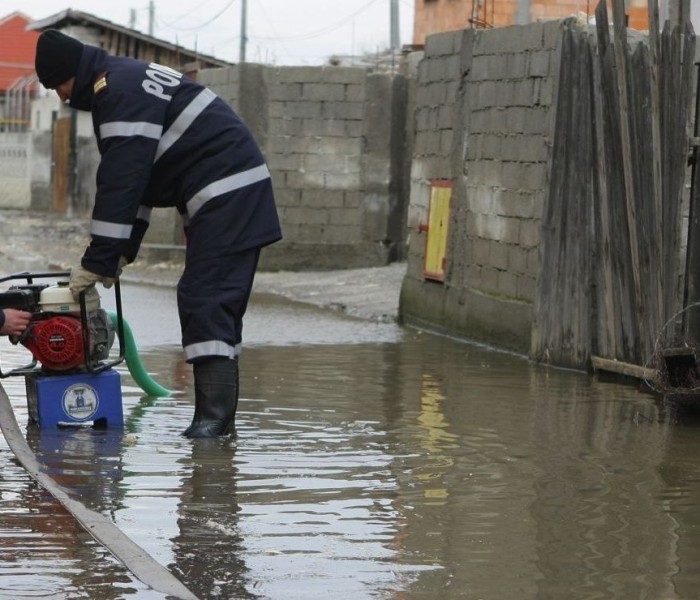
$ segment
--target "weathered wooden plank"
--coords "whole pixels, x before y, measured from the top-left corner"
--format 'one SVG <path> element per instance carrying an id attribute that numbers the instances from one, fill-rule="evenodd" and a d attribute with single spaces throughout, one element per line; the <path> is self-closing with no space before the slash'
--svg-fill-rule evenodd
<path id="1" fill-rule="evenodd" d="M 629 110 L 627 48 L 626 18 L 624 10 L 624 0 L 613 0 L 613 20 L 615 39 L 614 48 L 617 77 L 617 87 L 619 96 L 620 130 L 627 216 L 627 223 L 631 257 L 631 269 L 633 281 L 633 309 L 637 323 L 643 323 L 645 308 L 642 303 L 642 295 L 639 259 L 639 239 L 636 226 L 637 222 L 635 199 L 634 177 L 631 153 L 633 148 L 629 124 Z M 636 359 L 641 360 L 641 354 L 637 353 Z"/>
<path id="2" fill-rule="evenodd" d="M 556 108 L 555 127 L 542 233 L 541 276 L 538 281 L 538 300 L 536 304 L 536 327 L 533 333 L 533 353 L 538 357 L 557 364 L 580 367 L 587 364 L 591 344 L 590 319 L 591 306 L 590 277 L 592 210 L 590 176 L 593 158 L 592 146 L 590 50 L 585 34 L 566 27 L 562 34 L 560 73 Z"/>
<path id="3" fill-rule="evenodd" d="M 574 93 L 577 100 L 573 106 L 571 139 L 577 139 L 571 157 L 573 161 L 569 168 L 571 195 L 575 200 L 574 210 L 575 220 L 569 241 L 572 247 L 571 268 L 568 276 L 572 299 L 570 320 L 572 324 L 572 343 L 570 359 L 572 366 L 587 364 L 590 354 L 591 332 L 591 281 L 590 264 L 593 245 L 591 189 L 595 184 L 591 177 L 593 160 L 592 129 L 591 83 L 592 79 L 590 49 L 586 35 L 581 32 L 576 32 L 576 53 L 578 57 Z"/>
<path id="4" fill-rule="evenodd" d="M 665 105 L 665 145 L 663 149 L 666 159 L 666 166 L 664 176 L 664 230 L 665 252 L 664 261 L 660 267 L 667 273 L 666 282 L 666 299 L 668 303 L 667 318 L 672 315 L 678 291 L 677 271 L 676 266 L 678 259 L 679 244 L 674 238 L 677 223 L 679 219 L 686 159 L 684 155 L 687 148 L 678 149 L 678 145 L 685 136 L 685 132 L 679 131 L 680 121 L 683 117 L 679 114 L 681 103 L 679 96 L 681 92 L 681 37 L 679 27 L 666 27 L 664 33 L 666 40 L 663 46 L 662 65 L 666 78 Z"/>
<path id="5" fill-rule="evenodd" d="M 629 108 L 630 130 L 633 150 L 630 155 L 634 180 L 635 197 L 634 203 L 639 245 L 638 251 L 641 288 L 641 304 L 645 309 L 640 330 L 641 355 L 637 358 L 644 362 L 653 354 L 656 339 L 661 326 L 663 298 L 660 273 L 660 247 L 658 233 L 661 216 L 656 202 L 652 166 L 654 151 L 652 146 L 651 91 L 649 84 L 650 58 L 649 48 L 644 44 L 638 44 L 628 60 L 629 71 L 628 86 L 630 102 Z"/>
<path id="6" fill-rule="evenodd" d="M 683 334 L 688 343 L 696 344 L 700 342 L 700 309 L 697 305 L 700 301 L 700 148 L 696 147 L 693 152 L 693 160 L 691 190 L 689 202 L 689 215 L 686 266 L 683 323 Z M 696 120 L 700 110 L 700 77 L 696 79 L 695 116 L 694 132 L 696 136 L 700 133 L 700 123 Z"/>
<path id="7" fill-rule="evenodd" d="M 648 0 L 649 36 L 649 86 L 651 110 L 649 115 L 651 131 L 651 189 L 653 196 L 653 201 L 655 220 L 655 229 L 651 241 L 654 245 L 655 254 L 658 261 L 663 256 L 667 238 L 664 231 L 663 210 L 662 151 L 661 140 L 661 91 L 659 84 L 660 41 L 659 36 L 659 13 L 658 0 Z M 655 300 L 658 307 L 657 320 L 661 322 L 666 320 L 665 298 L 663 292 L 665 288 L 664 275 L 669 272 L 664 269 L 656 268 L 656 296 Z"/>
<path id="8" fill-rule="evenodd" d="M 608 180 L 611 175 L 608 154 L 609 150 L 605 142 L 605 96 L 603 92 L 603 67 L 602 58 L 593 64 L 594 93 L 593 108 L 594 112 L 595 138 L 597 161 L 593 165 L 597 183 L 594 199 L 594 220 L 598 225 L 597 229 L 598 233 L 595 249 L 598 266 L 596 281 L 596 322 L 594 326 L 596 338 L 593 350 L 603 356 L 614 357 L 618 355 L 619 339 L 617 334 L 620 330 L 616 318 L 612 272 L 613 268 L 611 252 L 613 242 L 611 238 L 610 199 Z"/>
<path id="9" fill-rule="evenodd" d="M 601 73 L 601 87 L 604 139 L 602 143 L 606 154 L 599 158 L 608 166 L 607 192 L 609 220 L 611 224 L 610 241 L 611 272 L 610 276 L 613 286 L 610 291 L 614 312 L 606 326 L 615 337 L 615 353 L 609 357 L 632 360 L 638 353 L 638 333 L 640 325 L 634 310 L 631 258 L 628 233 L 624 174 L 619 167 L 622 163 L 622 147 L 619 105 L 614 52 L 609 33 L 607 7 L 605 2 L 601 0 L 596 10 L 596 23 L 599 61 Z"/>
<path id="10" fill-rule="evenodd" d="M 641 366 L 635 364 L 597 356 L 591 356 L 591 366 L 594 371 L 604 371 L 617 374 L 633 377 L 653 383 L 659 380 L 658 370 L 647 367 Z"/>
<path id="11" fill-rule="evenodd" d="M 690 113 L 692 98 L 692 83 L 695 72 L 694 58 L 695 54 L 696 41 L 691 24 L 686 22 L 682 28 L 678 28 L 678 34 L 681 38 L 682 53 L 679 57 L 680 63 L 680 91 L 678 95 L 677 123 L 675 149 L 676 162 L 674 178 L 675 184 L 674 197 L 668 201 L 673 202 L 674 208 L 666 227 L 667 245 L 667 267 L 671 280 L 667 292 L 666 321 L 679 312 L 682 305 L 681 251 L 682 233 L 682 220 L 681 210 L 683 206 L 688 166 L 687 162 Z M 676 334 L 681 333 L 677 329 Z"/>
<path id="12" fill-rule="evenodd" d="M 566 255 L 564 245 L 567 233 L 566 212 L 564 208 L 566 200 L 566 169 L 568 162 L 568 156 L 572 149 L 569 139 L 570 133 L 570 123 L 568 118 L 574 101 L 572 90 L 572 72 L 570 66 L 573 49 L 573 42 L 571 34 L 567 27 L 562 33 L 558 93 L 556 98 L 554 134 L 545 209 L 543 217 L 540 261 L 541 267 L 538 282 L 538 299 L 536 307 L 536 328 L 533 332 L 533 352 L 538 359 L 547 362 L 559 363 L 559 356 L 562 350 L 564 335 L 562 329 L 564 318 L 557 318 L 557 314 L 561 315 L 560 309 L 554 310 L 557 299 L 562 300 L 563 291 L 561 280 L 561 273 L 566 267 Z"/>

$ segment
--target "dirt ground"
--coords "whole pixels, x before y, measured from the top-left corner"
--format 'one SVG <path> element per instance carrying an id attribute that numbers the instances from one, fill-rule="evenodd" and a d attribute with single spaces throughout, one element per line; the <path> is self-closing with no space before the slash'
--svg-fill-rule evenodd
<path id="1" fill-rule="evenodd" d="M 327 271 L 282 272 L 259 272 L 256 276 L 254 292 L 272 294 L 321 307 L 335 310 L 360 318 L 384 322 L 397 320 L 400 289 L 406 267 L 406 263 L 395 263 L 388 266 L 369 268 Z M 3 264 L 0 274 L 10 274 L 27 270 L 40 271 L 68 270 L 78 262 L 89 240 L 89 222 L 85 219 L 69 218 L 51 213 L 0 209 L 0 258 Z M 123 281 L 148 283 L 159 285 L 175 285 L 182 270 L 184 254 L 176 249 L 151 246 L 145 244 L 138 259 L 124 270 Z"/>

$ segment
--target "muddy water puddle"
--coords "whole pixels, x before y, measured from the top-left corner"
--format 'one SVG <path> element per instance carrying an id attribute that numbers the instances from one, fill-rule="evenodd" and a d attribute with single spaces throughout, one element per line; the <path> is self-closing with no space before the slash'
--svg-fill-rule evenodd
<path id="1" fill-rule="evenodd" d="M 241 397 L 235 439 L 190 441 L 179 435 L 192 418 L 191 370 L 181 359 L 173 300 L 161 289 L 126 288 L 124 313 L 137 339 L 145 366 L 158 382 L 176 391 L 170 398 L 144 398 L 122 366 L 125 430 L 27 431 L 28 441 L 51 476 L 89 507 L 108 515 L 128 536 L 179 577 L 199 598 L 328 599 L 430 599 L 693 598 L 700 583 L 699 537 L 700 421 L 691 415 L 675 413 L 636 386 L 603 381 L 585 374 L 536 367 L 518 357 L 388 324 L 369 323 L 269 298 L 255 298 L 245 328 L 247 346 L 241 359 Z M 0 443 L 0 598 L 163 598 L 142 584 L 93 540 L 16 465 L 3 439 Z M 22 379 L 3 380 L 24 431 L 27 415 Z"/>

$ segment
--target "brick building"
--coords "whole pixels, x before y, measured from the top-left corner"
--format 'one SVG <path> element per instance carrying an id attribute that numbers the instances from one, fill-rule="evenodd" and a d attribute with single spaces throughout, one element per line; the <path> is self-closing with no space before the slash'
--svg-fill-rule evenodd
<path id="1" fill-rule="evenodd" d="M 26 30 L 27 25 L 31 22 L 30 18 L 19 12 L 14 12 L 0 19 L 0 38 L 2 42 L 0 46 L 0 131 L 11 130 L 21 130 L 27 127 L 29 122 L 29 100 L 37 88 L 33 79 L 34 71 L 34 57 L 36 41 L 38 37 L 38 32 Z"/>
<path id="2" fill-rule="evenodd" d="M 574 16 L 593 16 L 598 1 L 592 0 L 415 0 L 415 10 L 413 44 L 424 45 L 426 36 L 436 33 L 472 28 L 486 28 L 525 24 Z M 629 19 L 628 26 L 638 30 L 648 30 L 647 5 L 646 0 L 629 0 L 626 10 Z"/>

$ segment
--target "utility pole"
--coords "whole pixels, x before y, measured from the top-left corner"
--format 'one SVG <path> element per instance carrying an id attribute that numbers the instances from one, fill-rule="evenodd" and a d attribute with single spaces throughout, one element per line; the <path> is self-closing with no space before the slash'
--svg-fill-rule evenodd
<path id="1" fill-rule="evenodd" d="M 150 0 L 148 9 L 149 13 L 149 19 L 148 32 L 149 36 L 153 37 L 154 33 L 155 9 L 154 0 Z"/>
<path id="2" fill-rule="evenodd" d="M 239 63 L 246 63 L 246 55 L 247 33 L 247 0 L 242 0 L 241 5 L 241 31 L 240 40 Z"/>
<path id="3" fill-rule="evenodd" d="M 390 0 L 390 45 L 392 53 L 393 54 L 397 53 L 400 49 L 399 20 L 399 0 Z"/>

